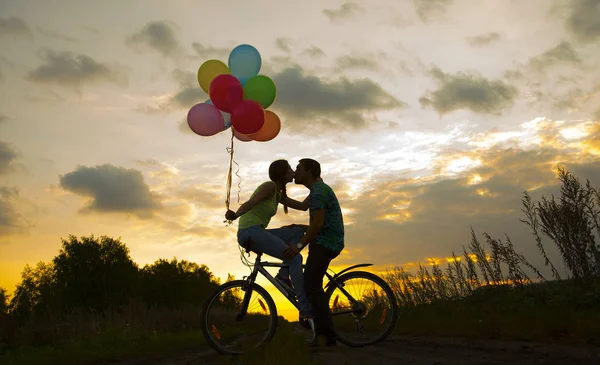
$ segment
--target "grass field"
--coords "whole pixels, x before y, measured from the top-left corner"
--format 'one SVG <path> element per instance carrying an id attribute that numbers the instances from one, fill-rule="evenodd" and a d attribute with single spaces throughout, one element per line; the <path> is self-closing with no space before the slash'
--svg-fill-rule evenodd
<path id="1" fill-rule="evenodd" d="M 573 345 L 583 345 L 600 346 L 600 281 L 596 281 L 593 286 L 587 287 L 571 280 L 544 284 L 533 284 L 520 288 L 513 288 L 505 286 L 484 288 L 467 298 L 439 300 L 431 303 L 401 308 L 395 332 L 400 334 L 485 338 L 489 339 L 520 340 Z"/>

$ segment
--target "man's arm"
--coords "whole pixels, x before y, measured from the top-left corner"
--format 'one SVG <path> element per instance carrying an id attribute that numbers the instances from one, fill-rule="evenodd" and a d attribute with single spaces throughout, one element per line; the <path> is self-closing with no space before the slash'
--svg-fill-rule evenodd
<path id="1" fill-rule="evenodd" d="M 325 209 L 318 209 L 313 212 L 313 218 L 305 234 L 300 241 L 300 242 L 304 248 L 307 245 L 312 242 L 312 241 L 319 232 L 324 225 L 325 215 Z M 284 258 L 288 259 L 294 256 L 299 253 L 301 249 L 300 249 L 294 245 L 290 245 L 284 252 Z"/>
<path id="2" fill-rule="evenodd" d="M 318 209 L 313 212 L 313 218 L 305 234 L 300 241 L 301 245 L 305 246 L 312 242 L 315 237 L 319 232 L 324 225 L 325 217 L 325 209 Z"/>

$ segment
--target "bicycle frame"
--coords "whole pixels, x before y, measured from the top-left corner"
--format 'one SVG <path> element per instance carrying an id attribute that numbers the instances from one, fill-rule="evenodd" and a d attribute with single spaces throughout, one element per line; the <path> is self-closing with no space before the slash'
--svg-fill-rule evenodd
<path id="1" fill-rule="evenodd" d="M 258 273 L 262 274 L 267 280 L 277 288 L 296 309 L 298 309 L 298 302 L 296 298 L 295 293 L 278 282 L 266 269 L 268 267 L 275 267 L 279 268 L 284 267 L 288 267 L 289 265 L 281 263 L 277 263 L 265 261 L 261 261 L 262 253 L 257 253 L 253 270 L 249 276 L 244 279 L 247 285 L 246 289 L 250 288 L 255 281 Z M 325 274 L 329 280 L 325 288 L 326 291 L 331 285 L 334 285 L 351 300 L 356 300 L 343 288 L 344 287 L 335 280 L 344 273 L 357 268 L 371 266 L 374 264 L 363 263 L 348 267 L 338 273 L 331 275 L 328 271 Z M 246 290 L 243 302 L 242 307 L 236 318 L 239 321 L 246 315 L 249 303 L 251 292 L 250 290 Z M 351 311 L 345 311 L 335 314 L 342 314 Z M 306 265 L 302 265 L 303 269 L 307 266 Z"/>

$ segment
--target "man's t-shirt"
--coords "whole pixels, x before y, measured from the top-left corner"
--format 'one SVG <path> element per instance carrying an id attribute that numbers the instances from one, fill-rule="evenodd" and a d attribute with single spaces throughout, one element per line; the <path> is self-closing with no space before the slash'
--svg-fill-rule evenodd
<path id="1" fill-rule="evenodd" d="M 310 221 L 312 222 L 314 210 L 324 209 L 325 213 L 324 224 L 320 231 L 316 236 L 311 244 L 318 244 L 323 245 L 328 248 L 337 253 L 341 252 L 344 247 L 344 224 L 341 209 L 337 198 L 334 192 L 328 185 L 321 181 L 317 181 L 310 190 Z"/>

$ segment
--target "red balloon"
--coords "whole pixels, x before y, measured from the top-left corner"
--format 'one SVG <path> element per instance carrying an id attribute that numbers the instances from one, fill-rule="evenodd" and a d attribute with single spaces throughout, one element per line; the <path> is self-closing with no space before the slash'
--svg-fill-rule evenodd
<path id="1" fill-rule="evenodd" d="M 264 124 L 265 120 L 265 111 L 259 103 L 253 100 L 242 100 L 231 113 L 231 122 L 234 129 L 240 133 L 248 135 L 259 131 Z"/>
<path id="2" fill-rule="evenodd" d="M 212 102 L 218 109 L 228 113 L 231 113 L 236 106 L 243 100 L 243 89 L 241 83 L 235 76 L 228 74 L 221 74 L 214 78 L 210 85 L 209 91 L 209 95 Z"/>

